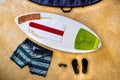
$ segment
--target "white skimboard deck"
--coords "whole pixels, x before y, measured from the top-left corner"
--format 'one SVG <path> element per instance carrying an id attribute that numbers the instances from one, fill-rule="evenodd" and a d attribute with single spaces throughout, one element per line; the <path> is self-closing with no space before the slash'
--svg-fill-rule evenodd
<path id="1" fill-rule="evenodd" d="M 96 33 L 86 26 L 82 24 L 81 23 L 66 17 L 55 14 L 42 12 L 31 12 L 33 13 L 29 13 L 23 14 L 15 18 L 15 21 L 19 28 L 27 35 L 33 39 L 44 45 L 48 46 L 48 47 L 56 49 L 62 51 L 74 53 L 85 53 L 92 52 L 97 50 L 102 46 L 100 38 L 98 37 Z"/>

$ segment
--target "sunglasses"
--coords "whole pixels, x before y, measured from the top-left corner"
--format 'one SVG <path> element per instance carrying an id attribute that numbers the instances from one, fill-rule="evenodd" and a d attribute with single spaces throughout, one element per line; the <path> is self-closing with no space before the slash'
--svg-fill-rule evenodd
<path id="1" fill-rule="evenodd" d="M 59 67 L 67 67 L 67 64 L 60 63 L 59 65 L 58 63 Z"/>

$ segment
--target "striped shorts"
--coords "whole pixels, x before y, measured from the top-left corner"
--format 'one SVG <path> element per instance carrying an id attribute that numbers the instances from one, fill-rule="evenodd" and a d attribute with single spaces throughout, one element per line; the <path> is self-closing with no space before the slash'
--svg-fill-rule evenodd
<path id="1" fill-rule="evenodd" d="M 24 66 L 28 65 L 31 73 L 40 75 L 45 77 L 47 73 L 48 69 L 49 68 L 52 57 L 52 53 L 53 53 L 52 51 L 44 48 L 40 46 L 28 39 L 27 39 L 23 41 L 17 48 L 10 57 L 19 67 L 23 68 Z"/>

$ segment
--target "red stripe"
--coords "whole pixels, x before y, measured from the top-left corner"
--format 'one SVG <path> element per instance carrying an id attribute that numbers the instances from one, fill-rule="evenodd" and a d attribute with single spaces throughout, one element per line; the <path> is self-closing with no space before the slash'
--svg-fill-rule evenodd
<path id="1" fill-rule="evenodd" d="M 63 36 L 64 31 L 63 31 L 49 27 L 44 25 L 32 22 L 30 22 L 29 25 L 31 27 L 39 29 L 45 31 L 56 34 L 62 36 Z"/>

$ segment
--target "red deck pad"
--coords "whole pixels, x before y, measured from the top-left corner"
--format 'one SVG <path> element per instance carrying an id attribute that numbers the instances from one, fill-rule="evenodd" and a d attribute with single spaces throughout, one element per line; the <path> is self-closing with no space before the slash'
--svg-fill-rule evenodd
<path id="1" fill-rule="evenodd" d="M 51 28 L 51 27 L 40 24 L 34 22 L 30 22 L 29 25 L 31 27 L 39 29 L 45 31 L 56 34 L 62 36 L 63 36 L 64 31 L 59 30 L 54 28 Z"/>

